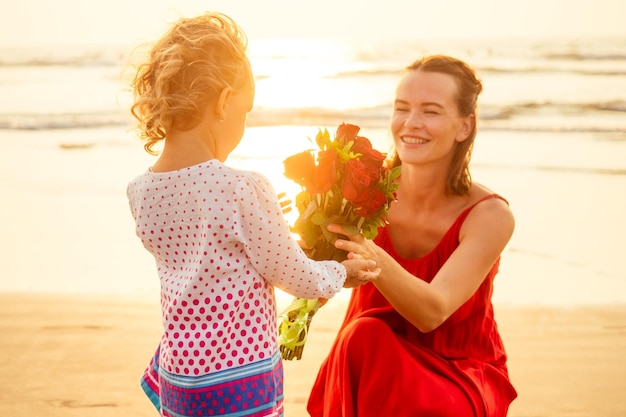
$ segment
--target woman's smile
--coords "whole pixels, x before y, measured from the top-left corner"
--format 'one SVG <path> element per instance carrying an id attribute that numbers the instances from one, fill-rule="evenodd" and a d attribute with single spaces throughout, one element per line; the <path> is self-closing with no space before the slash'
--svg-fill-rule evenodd
<path id="1" fill-rule="evenodd" d="M 429 140 L 414 136 L 404 135 L 400 137 L 400 138 L 403 143 L 414 145 L 421 145 L 430 142 Z"/>

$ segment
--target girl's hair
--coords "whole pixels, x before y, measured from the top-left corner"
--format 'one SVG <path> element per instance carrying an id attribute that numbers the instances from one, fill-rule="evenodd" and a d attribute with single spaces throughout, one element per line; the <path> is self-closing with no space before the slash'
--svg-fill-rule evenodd
<path id="1" fill-rule="evenodd" d="M 466 140 L 456 143 L 448 177 L 446 182 L 447 192 L 456 195 L 462 195 L 468 192 L 472 182 L 469 167 L 473 146 L 477 131 L 477 99 L 483 87 L 474 70 L 466 63 L 455 58 L 443 55 L 433 55 L 418 60 L 409 65 L 405 70 L 410 71 L 436 72 L 450 75 L 455 79 L 457 87 L 457 94 L 456 99 L 459 115 L 463 117 L 474 115 L 474 123 L 470 134 Z M 391 166 L 397 166 L 401 164 L 398 155 L 394 153 Z"/>
<path id="2" fill-rule="evenodd" d="M 220 13 L 207 13 L 196 17 L 180 19 L 151 49 L 148 60 L 139 66 L 132 82 L 134 101 L 131 107 L 131 113 L 138 121 L 140 136 L 145 142 L 144 149 L 154 155 L 153 146 L 165 138 L 169 130 L 187 130 L 197 126 L 207 105 L 217 98 L 225 87 L 235 87 L 243 81 L 252 80 L 249 61 L 246 55 L 247 37 L 241 28 L 229 17 Z"/>

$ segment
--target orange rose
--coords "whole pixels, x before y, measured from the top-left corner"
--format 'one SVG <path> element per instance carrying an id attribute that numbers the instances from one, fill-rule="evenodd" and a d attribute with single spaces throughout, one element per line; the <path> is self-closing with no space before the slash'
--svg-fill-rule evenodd
<path id="1" fill-rule="evenodd" d="M 285 177 L 292 180 L 302 186 L 313 183 L 313 171 L 315 167 L 315 162 L 314 157 L 309 151 L 305 151 L 286 158 L 283 162 L 284 166 L 284 173 Z"/>
<path id="2" fill-rule="evenodd" d="M 321 194 L 330 191 L 337 179 L 337 170 L 336 166 L 338 161 L 338 154 L 333 150 L 319 152 L 318 159 L 318 165 L 314 168 L 312 182 L 307 187 L 307 191 L 314 194 Z"/>

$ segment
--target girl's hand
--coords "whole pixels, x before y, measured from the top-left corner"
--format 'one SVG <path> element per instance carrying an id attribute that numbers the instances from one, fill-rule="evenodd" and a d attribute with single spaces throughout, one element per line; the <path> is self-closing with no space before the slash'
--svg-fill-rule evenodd
<path id="1" fill-rule="evenodd" d="M 341 262 L 347 270 L 346 280 L 343 286 L 345 288 L 354 288 L 377 279 L 380 273 L 380 268 L 377 268 L 374 261 L 362 259 L 348 259 Z"/>
<path id="2" fill-rule="evenodd" d="M 288 199 L 286 199 L 286 194 L 285 192 L 281 192 L 277 194 L 277 195 L 283 215 L 288 213 L 292 211 L 292 206 L 291 208 L 292 200 Z"/>

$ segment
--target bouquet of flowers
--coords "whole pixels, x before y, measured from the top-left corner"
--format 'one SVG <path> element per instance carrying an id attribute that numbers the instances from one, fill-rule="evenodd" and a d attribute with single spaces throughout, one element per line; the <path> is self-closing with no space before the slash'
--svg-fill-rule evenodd
<path id="1" fill-rule="evenodd" d="M 386 214 L 395 196 L 400 167 L 389 169 L 384 164 L 385 154 L 373 149 L 370 140 L 358 135 L 360 127 L 349 124 L 341 124 L 332 140 L 328 131 L 320 129 L 315 140 L 318 150 L 307 150 L 291 156 L 284 160 L 285 176 L 300 185 L 302 189 L 294 199 L 299 215 L 291 230 L 298 234 L 304 243 L 305 250 L 310 258 L 317 260 L 346 260 L 347 253 L 334 247 L 334 242 L 339 236 L 326 230 L 327 225 L 332 223 L 341 224 L 352 234 L 360 233 L 370 240 L 377 235 L 379 227 L 385 224 Z M 283 359 L 301 359 L 303 349 L 312 317 L 321 305 L 320 301 L 296 298 L 282 314 L 279 329 L 279 345 Z"/>

